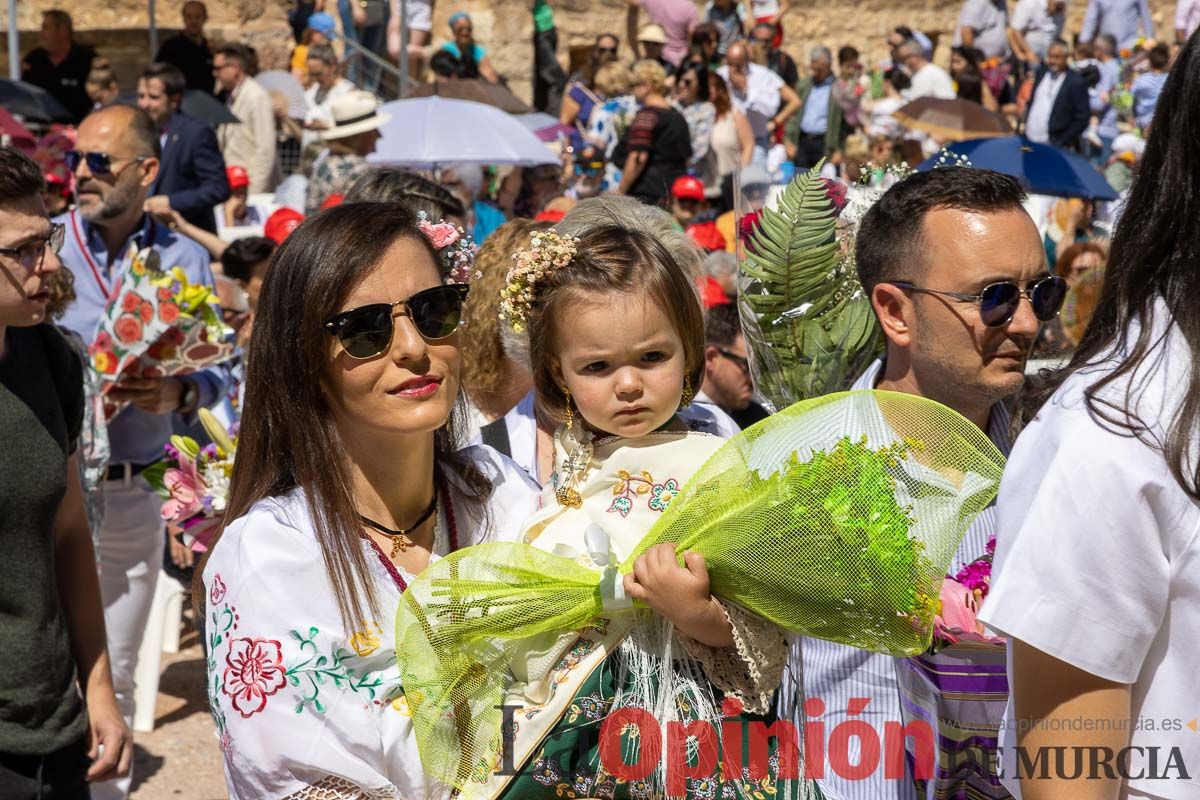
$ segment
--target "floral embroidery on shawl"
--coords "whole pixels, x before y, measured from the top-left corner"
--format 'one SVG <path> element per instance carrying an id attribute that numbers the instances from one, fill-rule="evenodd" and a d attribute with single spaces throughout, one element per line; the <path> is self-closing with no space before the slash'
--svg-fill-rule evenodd
<path id="1" fill-rule="evenodd" d="M 613 488 L 614 499 L 607 511 L 611 513 L 617 513 L 626 518 L 632 510 L 638 497 L 649 495 L 648 506 L 652 511 L 664 512 L 680 490 L 679 482 L 674 477 L 658 484 L 648 470 L 642 470 L 637 476 L 622 468 L 617 474 L 619 479 Z"/>

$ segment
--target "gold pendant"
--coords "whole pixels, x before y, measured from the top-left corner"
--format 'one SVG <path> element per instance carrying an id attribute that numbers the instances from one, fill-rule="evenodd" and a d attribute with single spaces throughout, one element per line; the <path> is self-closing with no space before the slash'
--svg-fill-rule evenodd
<path id="1" fill-rule="evenodd" d="M 392 536 L 392 545 L 390 554 L 390 558 L 394 560 L 399 555 L 406 552 L 412 546 L 412 542 L 405 536 L 402 535 Z"/>
<path id="2" fill-rule="evenodd" d="M 582 496 L 578 491 L 569 486 L 564 486 L 556 491 L 556 499 L 560 505 L 570 508 L 580 508 L 582 505 Z"/>

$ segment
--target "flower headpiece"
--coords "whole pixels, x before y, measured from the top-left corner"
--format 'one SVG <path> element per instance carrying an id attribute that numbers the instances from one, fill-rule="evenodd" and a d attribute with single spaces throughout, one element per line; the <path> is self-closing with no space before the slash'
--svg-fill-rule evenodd
<path id="1" fill-rule="evenodd" d="M 501 290 L 500 316 L 518 333 L 523 332 L 528 321 L 538 283 L 557 269 L 567 266 L 575 257 L 578 238 L 561 236 L 555 229 L 531 232 L 531 245 L 529 249 L 519 251 L 512 256 L 516 264 L 507 274 L 505 287 Z"/>
<path id="2" fill-rule="evenodd" d="M 472 279 L 480 277 L 479 273 L 473 271 L 476 250 L 473 239 L 461 228 L 443 220 L 431 224 L 425 211 L 419 211 L 417 227 L 426 237 L 439 255 L 448 272 L 449 283 L 468 284 Z"/>

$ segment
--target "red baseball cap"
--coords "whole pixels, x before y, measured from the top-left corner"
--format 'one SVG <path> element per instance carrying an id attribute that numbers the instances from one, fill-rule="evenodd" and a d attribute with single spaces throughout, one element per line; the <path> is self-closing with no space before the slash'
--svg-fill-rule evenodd
<path id="1" fill-rule="evenodd" d="M 681 199 L 688 199 L 702 201 L 705 199 L 705 186 L 701 180 L 693 176 L 684 175 L 675 180 L 672 186 L 671 192 L 674 197 Z"/>
<path id="2" fill-rule="evenodd" d="M 249 181 L 248 174 L 244 167 L 233 165 L 226 168 L 226 174 L 228 183 L 231 190 L 249 187 Z"/>
<path id="3" fill-rule="evenodd" d="M 269 216 L 264 226 L 264 235 L 279 245 L 304 221 L 304 215 L 290 207 L 283 207 L 278 209 Z"/>
<path id="4" fill-rule="evenodd" d="M 556 223 L 560 221 L 564 218 L 566 212 L 556 209 L 553 210 L 547 209 L 537 213 L 533 220 L 539 222 L 547 222 Z"/>
<path id="5" fill-rule="evenodd" d="M 717 306 L 730 304 L 732 300 L 724 291 L 721 286 L 715 279 L 710 276 L 706 276 L 700 279 L 700 289 L 702 304 L 705 309 L 709 309 Z"/>

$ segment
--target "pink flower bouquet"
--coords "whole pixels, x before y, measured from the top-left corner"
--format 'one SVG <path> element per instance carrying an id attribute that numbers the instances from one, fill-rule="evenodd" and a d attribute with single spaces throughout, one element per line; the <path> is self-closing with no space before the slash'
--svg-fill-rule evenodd
<path id="1" fill-rule="evenodd" d="M 147 468 L 142 474 L 164 500 L 161 510 L 162 519 L 183 529 L 184 543 L 196 552 L 205 552 L 221 522 L 226 506 L 236 447 L 237 428 L 227 432 L 207 409 L 200 409 L 199 416 L 213 443 L 201 447 L 190 437 L 173 436 L 165 448 L 165 458 Z"/>
<path id="2" fill-rule="evenodd" d="M 988 636 L 977 619 L 977 613 L 988 591 L 996 537 L 991 537 L 988 542 L 986 555 L 966 565 L 953 576 L 947 576 L 942 587 L 940 601 L 940 611 L 935 618 L 934 650 L 965 641 L 1005 645 L 1004 638 Z"/>
<path id="3" fill-rule="evenodd" d="M 221 319 L 216 293 L 207 286 L 191 284 L 180 267 L 164 272 L 157 270 L 157 254 L 150 248 L 135 253 L 130 269 L 109 302 L 90 350 L 92 365 L 100 377 L 101 392 L 105 394 L 121 379 L 184 375 L 213 365 L 232 357 L 234 350 L 233 331 Z M 106 400 L 105 409 L 108 420 L 121 410 L 121 406 Z"/>

